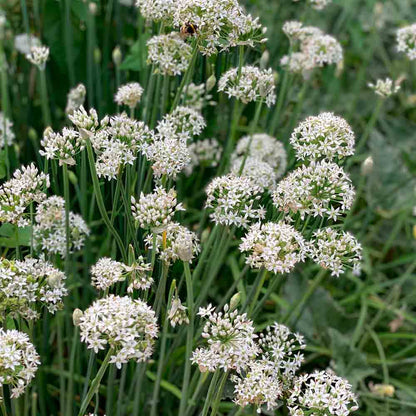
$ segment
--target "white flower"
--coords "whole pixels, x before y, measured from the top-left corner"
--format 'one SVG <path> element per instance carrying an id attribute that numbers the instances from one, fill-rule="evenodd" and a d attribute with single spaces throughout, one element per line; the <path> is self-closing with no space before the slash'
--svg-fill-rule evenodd
<path id="1" fill-rule="evenodd" d="M 313 235 L 314 239 L 308 243 L 308 254 L 315 262 L 325 269 L 331 270 L 333 276 L 338 276 L 343 273 L 347 267 L 353 269 L 354 274 L 359 274 L 362 255 L 362 248 L 354 236 L 347 232 L 341 231 L 337 231 L 331 228 L 328 227 L 315 231 Z"/>
<path id="2" fill-rule="evenodd" d="M 376 83 L 377 84 L 369 83 L 368 86 L 372 89 L 373 89 L 376 94 L 384 98 L 387 98 L 397 93 L 400 89 L 400 85 L 395 83 L 394 81 L 389 78 L 384 79 L 386 80 L 378 79 Z"/>
<path id="3" fill-rule="evenodd" d="M 246 314 L 239 314 L 238 310 L 230 311 L 228 305 L 225 305 L 223 312 L 216 313 L 211 309 L 209 304 L 209 308 L 200 308 L 198 315 L 202 316 L 207 321 L 204 326 L 202 336 L 206 342 L 206 346 L 198 348 L 193 352 L 192 358 L 192 362 L 198 365 L 201 372 L 209 371 L 213 372 L 218 369 L 226 370 L 233 370 L 240 372 L 246 369 L 248 365 L 256 356 L 259 352 L 259 348 L 255 341 L 257 337 L 254 332 L 254 326 L 252 321 L 248 319 Z"/>
<path id="4" fill-rule="evenodd" d="M 35 219 L 36 223 L 33 229 L 33 234 L 34 244 L 37 249 L 45 250 L 48 254 L 59 254 L 62 258 L 66 258 L 66 234 L 65 201 L 62 197 L 56 196 L 51 196 L 40 204 L 37 207 Z M 69 253 L 80 250 L 83 246 L 86 238 L 89 234 L 90 230 L 81 216 L 70 211 L 69 214 Z"/>
<path id="5" fill-rule="evenodd" d="M 95 131 L 99 124 L 98 119 L 97 111 L 93 108 L 91 108 L 88 113 L 81 104 L 81 106 L 78 109 L 74 110 L 72 114 L 68 115 L 68 117 L 71 121 L 78 129 L 82 129 L 91 131 Z"/>
<path id="6" fill-rule="evenodd" d="M 136 5 L 140 10 L 140 12 L 145 19 L 158 21 L 160 20 L 169 24 L 173 18 L 174 11 L 177 6 L 177 0 L 136 0 Z"/>
<path id="7" fill-rule="evenodd" d="M 23 33 L 15 36 L 14 41 L 14 46 L 17 51 L 25 55 L 30 54 L 31 48 L 35 46 L 41 46 L 41 44 L 40 40 L 36 37 L 32 35 L 28 35 L 27 33 Z"/>
<path id="8" fill-rule="evenodd" d="M 295 266 L 299 262 L 304 261 L 306 248 L 304 239 L 301 234 L 294 229 L 294 227 L 281 221 L 278 223 L 269 222 L 264 224 L 257 223 L 251 226 L 240 244 L 240 251 L 249 253 L 245 262 L 255 268 L 264 268 L 274 273 L 289 273 Z"/>
<path id="9" fill-rule="evenodd" d="M 38 67 L 39 70 L 43 70 L 45 69 L 46 61 L 48 60 L 49 54 L 49 48 L 45 46 L 32 46 L 30 50 L 30 53 L 26 54 L 26 58 L 34 65 Z"/>
<path id="10" fill-rule="evenodd" d="M 192 54 L 192 47 L 181 39 L 177 32 L 173 32 L 166 35 L 160 35 L 154 36 L 147 41 L 148 53 L 148 62 L 155 65 L 155 72 L 165 75 L 179 75 L 188 68 Z"/>
<path id="11" fill-rule="evenodd" d="M 399 52 L 403 52 L 407 55 L 410 60 L 416 60 L 416 22 L 414 24 L 401 28 L 397 32 L 397 49 Z"/>
<path id="12" fill-rule="evenodd" d="M 54 313 L 62 307 L 62 298 L 67 295 L 67 290 L 64 285 L 66 277 L 64 273 L 54 267 L 49 263 L 39 259 L 27 258 L 23 261 L 2 259 L 0 262 L 0 303 L 3 314 L 12 313 L 14 317 L 20 315 L 26 319 L 38 319 L 43 306 L 47 308 L 50 313 Z"/>
<path id="13" fill-rule="evenodd" d="M 14 172 L 12 179 L 4 183 L 0 187 L 0 222 L 8 222 L 24 226 L 30 223 L 24 216 L 26 208 L 34 202 L 39 203 L 45 199 L 46 195 L 44 192 L 49 185 L 49 176 L 38 171 L 34 164 L 22 167 Z"/>
<path id="14" fill-rule="evenodd" d="M 81 135 L 74 129 L 64 127 L 61 133 L 55 133 L 51 128 L 47 128 L 44 133 L 43 139 L 41 141 L 41 145 L 44 149 L 39 150 L 40 154 L 48 159 L 54 159 L 59 161 L 59 165 L 67 164 L 68 165 L 75 165 L 75 156 L 82 151 L 85 146 L 85 141 Z"/>
<path id="15" fill-rule="evenodd" d="M 135 108 L 140 101 L 141 97 L 143 93 L 143 89 L 140 84 L 136 82 L 132 82 L 121 86 L 118 89 L 114 99 L 117 104 L 121 106 L 121 105 L 125 105 L 133 109 Z"/>
<path id="16" fill-rule="evenodd" d="M 73 88 L 68 92 L 67 99 L 67 103 L 65 111 L 66 114 L 71 114 L 76 110 L 77 110 L 84 104 L 86 93 L 86 89 L 84 85 L 83 84 L 79 84 L 74 88 Z"/>
<path id="17" fill-rule="evenodd" d="M 290 139 L 290 142 L 296 153 L 297 158 L 301 160 L 314 160 L 322 158 L 331 159 L 337 158 L 340 159 L 354 154 L 355 135 L 350 126 L 343 118 L 336 116 L 332 113 L 326 112 L 318 115 L 309 117 L 302 121 L 299 125 L 293 132 Z"/>
<path id="18" fill-rule="evenodd" d="M 339 165 L 324 160 L 319 162 L 312 161 L 308 166 L 302 165 L 293 171 L 278 183 L 276 190 L 273 195 L 273 202 L 277 209 L 286 212 L 299 213 L 302 219 L 307 215 L 318 216 L 322 217 L 329 216 L 335 221 L 340 216 L 350 209 L 354 200 L 355 192 L 349 177 Z"/>
<path id="19" fill-rule="evenodd" d="M 245 104 L 254 101 L 263 101 L 269 107 L 275 103 L 276 99 L 274 77 L 271 69 L 266 70 L 251 66 L 245 66 L 241 68 L 241 75 L 238 68 L 233 68 L 227 71 L 220 79 L 218 85 L 218 91 L 223 91 L 230 97 L 234 97 Z"/>
<path id="20" fill-rule="evenodd" d="M 187 104 L 185 105 L 199 112 L 207 105 L 211 105 L 212 106 L 216 104 L 215 102 L 211 101 L 212 95 L 208 94 L 208 80 L 207 83 L 203 83 L 198 85 L 191 83 L 184 89 L 181 95 L 181 101 Z"/>
<path id="21" fill-rule="evenodd" d="M 166 124 L 170 125 L 179 136 L 185 137 L 184 135 L 188 134 L 190 136 L 197 136 L 201 134 L 203 130 L 206 126 L 206 122 L 200 112 L 192 108 L 184 106 L 177 106 L 171 113 L 166 115 L 158 124 L 157 128 L 160 132 L 164 129 Z"/>
<path id="22" fill-rule="evenodd" d="M 160 255 L 160 259 L 167 263 L 174 262 L 178 260 L 186 262 L 191 262 L 195 255 L 199 253 L 200 249 L 199 242 L 196 234 L 190 231 L 185 227 L 177 223 L 168 223 L 161 233 L 156 235 L 156 247 L 153 246 L 153 235 L 148 235 L 145 239 L 145 243 L 148 248 L 153 250 L 154 248 Z"/>
<path id="23" fill-rule="evenodd" d="M 155 188 L 153 193 L 145 195 L 141 193 L 138 201 L 133 197 L 131 197 L 132 207 L 132 215 L 138 225 L 142 228 L 148 229 L 157 228 L 164 226 L 171 222 L 176 212 L 180 211 L 184 211 L 182 204 L 177 202 L 177 196 L 176 192 L 172 187 L 168 192 L 161 186 Z"/>
<path id="24" fill-rule="evenodd" d="M 0 149 L 2 149 L 5 145 L 6 144 L 9 146 L 13 144 L 15 137 L 15 135 L 12 129 L 13 125 L 13 123 L 3 114 L 5 113 L 0 112 Z"/>
<path id="25" fill-rule="evenodd" d="M 245 155 L 246 154 L 250 157 L 258 159 L 265 162 L 273 168 L 277 179 L 279 179 L 285 172 L 287 164 L 287 154 L 282 142 L 273 137 L 263 133 L 262 133 L 251 136 L 244 136 L 238 141 L 235 149 L 232 155 L 232 161 Z"/>
<path id="26" fill-rule="evenodd" d="M 265 214 L 264 208 L 258 204 L 262 194 L 262 188 L 254 183 L 250 178 L 237 176 L 231 174 L 214 178 L 206 188 L 207 198 L 206 207 L 212 209 L 211 218 L 215 223 L 225 225 L 235 225 L 239 227 L 247 228 L 253 219 L 258 220 L 264 218 Z"/>
<path id="27" fill-rule="evenodd" d="M 133 359 L 138 362 L 143 362 L 148 360 L 152 354 L 155 340 L 158 334 L 158 328 L 155 313 L 143 300 L 133 300 L 128 296 L 122 297 L 110 295 L 109 296 L 95 301 L 83 314 L 80 318 L 79 323 L 81 341 L 87 344 L 89 349 L 93 349 L 95 353 L 106 348 L 107 344 L 113 350 L 113 354 L 110 359 L 110 363 L 115 363 L 118 369 L 124 364 Z"/>
<path id="28" fill-rule="evenodd" d="M 16 398 L 22 395 L 28 385 L 34 377 L 40 362 L 40 358 L 36 351 L 27 334 L 16 330 L 8 330 L 0 329 L 0 384 L 4 385 L 8 385 L 11 390 L 11 398 Z M 0 402 L 4 399 L 0 396 Z"/>
<path id="29" fill-rule="evenodd" d="M 176 325 L 189 324 L 189 319 L 187 313 L 187 307 L 184 306 L 181 301 L 177 294 L 172 296 L 170 308 L 168 311 L 168 318 L 170 323 L 172 327 L 175 327 Z"/>
<path id="30" fill-rule="evenodd" d="M 329 5 L 332 1 L 333 0 L 309 0 L 310 3 L 313 8 L 317 10 L 322 10 Z"/>
<path id="31" fill-rule="evenodd" d="M 277 176 L 272 166 L 265 162 L 255 157 L 247 157 L 246 160 L 243 156 L 239 158 L 237 158 L 232 162 L 230 172 L 237 176 L 244 176 L 250 178 L 253 182 L 264 190 L 269 189 L 274 189 L 277 180 Z"/>
<path id="32" fill-rule="evenodd" d="M 188 147 L 191 159 L 190 163 L 186 168 L 186 174 L 190 175 L 195 167 L 199 166 L 212 168 L 217 166 L 221 158 L 222 149 L 219 143 L 216 139 L 203 139 L 191 143 Z"/>
<path id="33" fill-rule="evenodd" d="M 340 416 L 347 416 L 352 412 L 358 410 L 358 405 L 357 400 L 348 381 L 340 377 L 336 376 L 333 372 L 325 371 L 315 371 L 314 373 L 302 375 L 296 378 L 288 400 L 288 407 L 290 416 L 313 415 L 319 415 L 324 414 Z"/>

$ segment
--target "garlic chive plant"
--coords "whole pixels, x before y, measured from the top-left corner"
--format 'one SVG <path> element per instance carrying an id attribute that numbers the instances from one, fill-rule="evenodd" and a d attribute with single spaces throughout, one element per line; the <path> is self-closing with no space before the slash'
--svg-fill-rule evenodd
<path id="1" fill-rule="evenodd" d="M 414 406 L 413 356 L 414 348 L 414 215 L 416 184 L 413 151 L 416 26 L 408 21 L 411 6 L 397 3 L 392 14 L 390 6 L 365 0 L 354 5 L 328 0 L 295 0 L 286 2 L 223 0 L 154 0 L 86 1 L 25 0 L 6 2 L 0 13 L 0 318 L 0 412 L 2 416 L 160 416 L 244 416 L 257 414 L 281 416 L 346 416 L 352 414 L 409 414 Z"/>

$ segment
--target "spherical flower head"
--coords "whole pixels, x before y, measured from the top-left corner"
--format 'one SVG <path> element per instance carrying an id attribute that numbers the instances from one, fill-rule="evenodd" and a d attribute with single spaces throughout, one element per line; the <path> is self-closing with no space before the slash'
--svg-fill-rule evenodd
<path id="1" fill-rule="evenodd" d="M 309 0 L 309 2 L 314 9 L 317 10 L 322 10 L 328 6 L 332 1 L 333 0 Z"/>
<path id="2" fill-rule="evenodd" d="M 258 67 L 250 66 L 243 66 L 239 75 L 239 68 L 233 68 L 223 74 L 218 83 L 218 91 L 224 91 L 229 97 L 233 97 L 245 104 L 254 101 L 258 102 L 259 101 L 265 102 L 268 107 L 272 106 L 276 100 L 274 77 L 271 69 L 259 69 Z"/>
<path id="3" fill-rule="evenodd" d="M 14 143 L 15 135 L 12 129 L 13 125 L 9 118 L 7 118 L 1 111 L 0 114 L 0 149 L 2 149 L 5 145 L 10 146 Z"/>
<path id="4" fill-rule="evenodd" d="M 134 300 L 127 296 L 121 297 L 113 295 L 108 296 L 95 301 L 83 314 L 79 323 L 81 341 L 86 343 L 89 349 L 93 349 L 95 353 L 109 346 L 113 352 L 110 359 L 110 363 L 115 363 L 117 368 L 121 368 L 122 364 L 126 363 L 130 360 L 134 360 L 137 362 L 144 362 L 148 360 L 152 354 L 155 340 L 158 334 L 157 320 L 155 316 L 155 312 L 143 301 L 138 299 Z"/>
<path id="5" fill-rule="evenodd" d="M 164 124 L 166 123 L 173 127 L 174 131 L 180 136 L 186 136 L 187 133 L 190 136 L 197 136 L 201 134 L 206 125 L 205 119 L 203 117 L 200 112 L 190 107 L 182 106 L 178 106 L 169 114 L 165 116 L 161 122 L 160 121 L 157 128 L 159 132 L 165 128 Z"/>
<path id="6" fill-rule="evenodd" d="M 335 221 L 342 215 L 348 211 L 351 207 L 355 196 L 355 192 L 349 177 L 341 167 L 334 163 L 323 160 L 319 162 L 312 161 L 308 166 L 302 165 L 293 171 L 278 183 L 276 190 L 273 195 L 273 202 L 277 209 L 284 212 L 294 214 L 298 213 L 303 220 L 306 215 L 323 217 L 327 217 Z"/>
<path id="7" fill-rule="evenodd" d="M 8 222 L 22 226 L 29 225 L 29 221 L 24 217 L 26 209 L 33 203 L 39 203 L 45 199 L 46 195 L 44 191 L 50 184 L 48 175 L 39 172 L 35 165 L 31 165 L 22 167 L 14 172 L 12 179 L 0 185 L 0 222 Z"/>
<path id="8" fill-rule="evenodd" d="M 313 235 L 313 240 L 308 245 L 308 253 L 312 260 L 325 269 L 330 269 L 332 276 L 338 276 L 345 272 L 346 267 L 352 269 L 357 276 L 360 272 L 360 268 L 362 256 L 362 250 L 361 246 L 355 237 L 348 232 L 340 231 L 327 227 L 317 230 Z"/>
<path id="9" fill-rule="evenodd" d="M 298 333 L 292 333 L 286 326 L 276 323 L 271 326 L 267 327 L 265 331 L 259 335 L 259 342 L 262 352 L 261 356 L 263 360 L 273 363 L 277 369 L 284 386 L 287 387 L 291 382 L 296 373 L 301 366 L 304 360 L 304 356 L 302 352 L 306 347 L 303 336 Z"/>
<path id="10" fill-rule="evenodd" d="M 280 65 L 285 69 L 292 73 L 301 74 L 305 77 L 307 77 L 307 73 L 314 68 L 314 64 L 309 55 L 305 53 L 301 52 L 293 52 L 289 55 L 286 55 L 282 57 L 280 61 Z"/>
<path id="11" fill-rule="evenodd" d="M 287 164 L 287 154 L 283 144 L 275 138 L 263 133 L 262 133 L 251 136 L 243 136 L 238 142 L 235 150 L 232 155 L 232 160 L 243 156 L 247 154 L 249 157 L 253 157 L 262 161 L 265 162 L 272 167 L 276 175 L 276 179 L 278 179 L 285 173 Z"/>
<path id="12" fill-rule="evenodd" d="M 234 392 L 234 401 L 238 406 L 243 407 L 251 405 L 257 407 L 257 412 L 261 414 L 261 406 L 265 404 L 270 412 L 278 407 L 278 400 L 283 396 L 283 387 L 278 375 L 276 368 L 271 362 L 262 360 L 254 360 L 249 363 L 249 368 L 244 376 L 238 375 L 233 375 L 231 380 L 235 383 Z"/>
<path id="13" fill-rule="evenodd" d="M 121 86 L 118 89 L 114 99 L 116 103 L 120 106 L 125 105 L 133 109 L 135 108 L 140 101 L 141 97 L 143 93 L 143 89 L 140 84 L 136 82 L 132 82 Z"/>
<path id="14" fill-rule="evenodd" d="M 354 154 L 355 136 L 350 126 L 343 118 L 336 116 L 332 113 L 326 112 L 319 115 L 309 117 L 300 123 L 298 127 L 293 132 L 290 139 L 290 142 L 296 152 L 296 156 L 299 160 L 336 159 L 341 159 Z"/>
<path id="15" fill-rule="evenodd" d="M 48 159 L 58 160 L 60 166 L 66 164 L 71 166 L 75 164 L 75 156 L 83 150 L 85 146 L 85 140 L 79 133 L 79 132 L 73 129 L 64 127 L 61 133 L 55 133 L 51 128 L 47 128 L 44 133 L 43 139 L 41 141 L 41 146 L 44 148 L 39 150 L 40 154 Z"/>
<path id="16" fill-rule="evenodd" d="M 91 108 L 88 113 L 82 105 L 77 109 L 72 112 L 68 117 L 70 120 L 77 128 L 81 130 L 81 129 L 89 131 L 95 131 L 98 126 L 99 126 L 98 115 L 95 109 Z"/>
<path id="17" fill-rule="evenodd" d="M 144 260 L 143 256 L 139 256 L 134 262 L 128 265 L 123 264 L 125 275 L 127 276 L 128 282 L 127 292 L 132 293 L 136 290 L 146 290 L 150 288 L 153 283 L 153 278 L 151 277 L 152 265 Z"/>
<path id="18" fill-rule="evenodd" d="M 200 249 L 199 241 L 197 235 L 178 223 L 169 223 L 162 232 L 156 235 L 156 246 L 153 245 L 153 235 L 148 235 L 145 239 L 146 246 L 150 249 L 155 249 L 160 255 L 161 260 L 168 264 L 180 260 L 186 262 L 192 262 L 192 259 L 199 253 Z"/>
<path id="19" fill-rule="evenodd" d="M 177 194 L 174 188 L 172 188 L 167 192 L 162 186 L 157 186 L 153 193 L 145 195 L 146 194 L 141 193 L 138 201 L 133 197 L 131 198 L 132 206 L 132 214 L 137 226 L 146 229 L 157 229 L 162 228 L 171 222 L 176 212 L 180 211 L 184 211 L 182 204 L 177 202 Z"/>
<path id="20" fill-rule="evenodd" d="M 38 319 L 41 309 L 45 306 L 50 313 L 54 313 L 63 306 L 62 299 L 68 294 L 64 284 L 66 276 L 51 264 L 43 260 L 30 258 L 27 258 L 23 261 L 11 261 L 4 259 L 0 261 L 0 279 L 1 307 L 3 315 L 10 313 L 14 316 L 21 316 L 27 320 Z"/>
<path id="21" fill-rule="evenodd" d="M 198 40 L 198 45 L 201 52 L 205 55 L 211 55 L 219 51 L 225 51 L 232 47 L 239 45 L 247 45 L 253 47 L 256 42 L 265 42 L 259 21 L 248 15 L 240 5 L 237 0 L 178 0 L 175 5 L 173 19 L 173 25 L 177 27 L 181 27 L 188 22 L 192 23 L 196 29 L 195 35 Z"/>
<path id="22" fill-rule="evenodd" d="M 125 276 L 123 275 L 124 269 L 123 264 L 108 257 L 104 257 L 99 259 L 96 264 L 91 267 L 91 285 L 99 290 L 105 290 L 109 288 L 116 283 L 125 280 Z"/>
<path id="23" fill-rule="evenodd" d="M 177 6 L 177 0 L 136 0 L 136 5 L 140 10 L 141 15 L 146 19 L 152 21 L 161 21 L 170 25 L 172 22 L 174 11 Z"/>
<path id="24" fill-rule="evenodd" d="M 326 65 L 336 64 L 340 64 L 343 60 L 343 50 L 339 42 L 334 37 L 324 34 L 326 35 L 309 36 L 305 41 L 302 47 L 302 51 L 308 55 L 312 61 L 315 67 L 322 67 Z"/>
<path id="25" fill-rule="evenodd" d="M 192 54 L 192 47 L 182 39 L 177 32 L 173 32 L 166 35 L 160 35 L 154 36 L 147 41 L 148 53 L 148 63 L 155 65 L 155 73 L 159 73 L 166 76 L 166 75 L 170 76 L 179 75 L 187 69 L 190 63 Z"/>
<path id="26" fill-rule="evenodd" d="M 290 395 L 288 399 L 288 407 L 290 416 L 313 415 L 320 415 L 324 414 L 331 415 L 339 415 L 346 416 L 358 409 L 358 403 L 351 386 L 346 379 L 336 376 L 333 372 L 327 371 L 316 371 L 315 373 L 302 375 L 296 378 Z"/>
<path id="27" fill-rule="evenodd" d="M 369 88 L 373 89 L 375 93 L 376 94 L 383 98 L 387 98 L 397 93 L 400 89 L 400 85 L 395 83 L 394 81 L 389 78 L 384 79 L 386 80 L 378 79 L 376 83 L 377 84 L 370 83 L 368 84 Z"/>
<path id="28" fill-rule="evenodd" d="M 278 223 L 269 222 L 264 224 L 258 223 L 252 225 L 240 244 L 240 251 L 249 253 L 246 259 L 246 263 L 255 268 L 263 268 L 274 273 L 289 273 L 295 266 L 299 262 L 304 261 L 306 248 L 304 239 L 301 234 L 294 229 L 294 227 L 281 221 Z"/>
<path id="29" fill-rule="evenodd" d="M 66 243 L 66 229 L 65 206 L 65 200 L 61 197 L 55 196 L 51 196 L 36 207 L 35 224 L 33 230 L 33 235 L 34 245 L 36 249 L 45 251 L 49 254 L 58 254 L 65 259 L 67 250 Z M 69 214 L 69 252 L 72 253 L 79 250 L 83 247 L 86 238 L 89 234 L 90 230 L 81 216 L 70 211 Z"/>
<path id="30" fill-rule="evenodd" d="M 3 385 L 9 385 L 11 392 L 11 398 L 17 398 L 23 394 L 28 385 L 34 377 L 40 362 L 40 358 L 36 351 L 27 334 L 16 330 L 8 330 L 0 329 L 0 383 Z M 0 396 L 0 403 L 4 398 Z"/>
<path id="31" fill-rule="evenodd" d="M 79 109 L 84 103 L 86 95 L 86 89 L 84 85 L 82 84 L 78 84 L 78 85 L 70 90 L 67 96 L 67 103 L 66 107 L 65 112 L 68 115 L 73 113 L 74 111 Z"/>
<path id="32" fill-rule="evenodd" d="M 283 26 L 282 29 L 285 34 L 291 42 L 296 40 L 302 42 L 312 36 L 317 36 L 325 34 L 319 28 L 311 26 L 305 26 L 299 21 L 286 21 Z"/>
<path id="33" fill-rule="evenodd" d="M 176 327 L 176 325 L 189 324 L 189 319 L 187 313 L 187 307 L 184 306 L 181 301 L 176 292 L 172 297 L 169 310 L 168 311 L 168 319 L 172 327 Z"/>
<path id="34" fill-rule="evenodd" d="M 401 28 L 397 32 L 397 50 L 406 54 L 410 60 L 416 60 L 416 22 L 414 24 Z"/>
<path id="35" fill-rule="evenodd" d="M 46 61 L 48 60 L 49 54 L 49 48 L 44 46 L 32 46 L 29 53 L 25 56 L 33 65 L 37 66 L 39 70 L 43 71 L 45 69 Z"/>
<path id="36" fill-rule="evenodd" d="M 257 220 L 265 218 L 265 210 L 258 202 L 261 197 L 263 192 L 262 188 L 254 183 L 249 177 L 237 176 L 229 174 L 224 176 L 218 177 L 213 179 L 206 189 L 207 196 L 206 207 L 212 209 L 210 216 L 215 223 L 229 226 L 232 225 L 239 227 L 247 228 L 252 220 Z"/>
<path id="37" fill-rule="evenodd" d="M 230 172 L 237 176 L 244 176 L 249 178 L 257 185 L 264 190 L 272 189 L 276 186 L 277 177 L 275 172 L 272 166 L 265 162 L 255 157 L 241 157 L 237 158 L 232 162 Z"/>
<path id="38" fill-rule="evenodd" d="M 27 33 L 23 33 L 15 36 L 14 41 L 14 46 L 16 50 L 20 53 L 24 55 L 30 54 L 31 50 L 32 47 L 37 46 L 41 46 L 41 44 L 40 40 L 36 37 L 32 35 L 28 35 Z"/>
<path id="39" fill-rule="evenodd" d="M 214 308 L 210 305 L 206 308 L 200 308 L 197 314 L 206 320 L 201 337 L 205 339 L 206 345 L 195 350 L 192 355 L 192 362 L 198 365 L 201 372 L 209 371 L 213 372 L 221 368 L 223 371 L 232 370 L 239 372 L 246 370 L 249 363 L 254 359 L 259 352 L 259 348 L 255 342 L 256 336 L 253 323 L 247 316 L 247 314 L 239 314 L 238 310 L 230 311 L 229 306 L 225 304 L 223 312 L 214 312 Z"/>
<path id="40" fill-rule="evenodd" d="M 100 123 L 100 128 L 91 135 L 91 142 L 97 156 L 96 161 L 96 167 L 98 176 L 103 177 L 109 180 L 115 179 L 125 165 L 132 165 L 136 159 L 139 151 L 144 153 L 152 141 L 153 134 L 147 126 L 143 122 L 134 120 L 124 114 L 111 117 L 106 116 Z"/>
<path id="41" fill-rule="evenodd" d="M 210 87 L 210 80 L 212 80 L 212 75 L 206 83 L 207 84 L 203 83 L 198 85 L 191 83 L 182 91 L 181 98 L 181 102 L 186 103 L 186 106 L 192 108 L 200 113 L 204 107 L 208 105 L 212 106 L 216 104 L 214 101 L 211 101 L 212 95 L 208 93 L 211 90 L 207 87 Z M 215 79 L 214 81 L 214 87 L 215 85 Z"/>
<path id="42" fill-rule="evenodd" d="M 206 167 L 210 168 L 217 167 L 221 158 L 222 149 L 219 143 L 216 139 L 203 139 L 191 143 L 188 147 L 189 152 L 191 160 L 190 164 L 186 168 L 186 174 L 190 175 L 195 167 L 199 166 Z"/>

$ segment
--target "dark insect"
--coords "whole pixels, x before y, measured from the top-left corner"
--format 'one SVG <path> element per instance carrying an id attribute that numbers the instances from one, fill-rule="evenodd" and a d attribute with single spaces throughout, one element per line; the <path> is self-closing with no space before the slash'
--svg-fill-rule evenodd
<path id="1" fill-rule="evenodd" d="M 189 22 L 186 22 L 181 28 L 180 33 L 182 37 L 182 38 L 186 39 L 187 37 L 192 36 L 196 34 L 198 29 L 198 26 Z"/>

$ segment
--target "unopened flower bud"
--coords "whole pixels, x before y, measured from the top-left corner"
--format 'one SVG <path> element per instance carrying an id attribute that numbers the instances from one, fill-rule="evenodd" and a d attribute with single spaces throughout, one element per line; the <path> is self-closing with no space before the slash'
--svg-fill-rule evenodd
<path id="1" fill-rule="evenodd" d="M 116 66 L 118 67 L 121 63 L 122 59 L 122 54 L 121 50 L 119 46 L 116 46 L 113 51 L 112 54 L 112 58 L 115 65 Z"/>
<path id="2" fill-rule="evenodd" d="M 231 299 L 230 302 L 230 310 L 232 311 L 237 308 L 240 303 L 241 297 L 240 293 L 239 292 L 235 294 L 234 294 Z"/>
<path id="3" fill-rule="evenodd" d="M 48 276 L 48 281 L 49 285 L 53 288 L 58 286 L 61 282 L 62 281 L 62 277 L 60 273 L 54 273 Z"/>
<path id="4" fill-rule="evenodd" d="M 361 166 L 361 171 L 362 175 L 367 176 L 372 172 L 374 164 L 372 156 L 368 156 L 364 161 Z"/>
<path id="5" fill-rule="evenodd" d="M 81 319 L 83 315 L 83 313 L 80 309 L 76 308 L 73 312 L 73 323 L 75 326 L 79 326 Z"/>
<path id="6" fill-rule="evenodd" d="M 99 48 L 97 46 L 94 50 L 94 59 L 95 63 L 99 64 L 101 61 L 101 52 Z"/>
<path id="7" fill-rule="evenodd" d="M 30 129 L 29 127 L 28 134 L 28 138 L 33 141 L 35 141 L 39 138 L 38 137 L 37 133 L 35 129 L 31 127 Z"/>
<path id="8" fill-rule="evenodd" d="M 97 13 L 97 4 L 93 2 L 90 2 L 88 6 L 89 10 L 90 13 L 95 16 Z"/>
<path id="9" fill-rule="evenodd" d="M 214 74 L 213 74 L 207 79 L 206 86 L 206 91 L 208 92 L 212 90 L 215 87 L 216 83 L 216 78 Z"/>
<path id="10" fill-rule="evenodd" d="M 262 55 L 260 61 L 260 66 L 262 69 L 266 69 L 268 67 L 268 63 L 270 58 L 270 54 L 269 54 L 268 50 L 265 50 Z"/>

